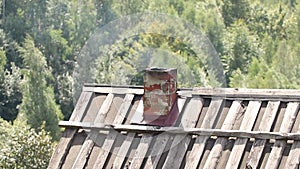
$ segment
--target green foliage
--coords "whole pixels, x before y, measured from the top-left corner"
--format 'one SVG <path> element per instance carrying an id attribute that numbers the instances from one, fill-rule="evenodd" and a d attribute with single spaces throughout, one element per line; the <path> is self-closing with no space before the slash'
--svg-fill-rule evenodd
<path id="1" fill-rule="evenodd" d="M 253 3 L 250 7 L 250 16 L 247 18 L 245 20 L 250 30 L 254 32 L 259 36 L 262 38 L 265 36 L 270 36 L 273 40 L 278 39 L 288 39 L 292 35 L 290 31 L 291 31 L 291 26 L 292 28 L 295 23 L 295 19 L 291 10 L 285 5 L 280 3 L 276 3 L 272 5 L 268 6 L 265 6 L 259 3 Z"/>
<path id="2" fill-rule="evenodd" d="M 0 46 L 1 44 L 0 51 L 0 117 L 4 118 L 5 120 L 12 121 L 17 117 L 18 111 L 17 107 L 21 103 L 22 95 L 20 87 L 21 79 L 21 74 L 20 69 L 16 66 L 14 62 L 10 62 L 12 61 L 11 54 L 13 53 L 10 49 L 13 45 L 13 43 L 9 42 L 10 40 L 0 28 Z"/>
<path id="3" fill-rule="evenodd" d="M 281 86 L 280 80 L 281 80 L 277 73 L 273 69 L 268 67 L 264 60 L 259 60 L 255 58 L 253 58 L 253 60 L 249 68 L 249 72 L 247 75 L 243 75 L 241 71 L 239 69 L 233 72 L 232 78 L 230 80 L 231 86 L 234 87 L 256 88 L 280 88 Z"/>
<path id="4" fill-rule="evenodd" d="M 21 73 L 20 69 L 13 64 L 12 63 L 11 71 L 5 70 L 0 70 L 0 99 L 0 116 L 6 120 L 11 121 L 15 120 L 17 116 L 18 112 L 18 106 L 21 102 L 22 98 L 22 95 L 20 83 L 22 82 L 21 77 Z"/>
<path id="5" fill-rule="evenodd" d="M 0 68 L 3 69 L 4 69 L 4 68 L 6 64 L 6 60 L 5 51 L 4 52 L 2 48 L 0 51 Z"/>
<path id="6" fill-rule="evenodd" d="M 22 122 L 16 121 L 14 125 L 12 125 L 0 118 L 0 132 L 1 130 L 0 141 L 1 139 L 0 146 L 1 150 L 0 155 L 0 168 L 14 168 L 18 169 L 33 168 L 47 168 L 52 153 L 54 149 L 54 145 L 48 132 L 47 132 L 42 128 L 39 129 L 39 132 L 36 132 L 36 130 L 30 128 L 29 126 Z"/>
<path id="7" fill-rule="evenodd" d="M 251 2 L 250 2 L 247 0 L 223 0 L 221 6 L 222 15 L 224 19 L 224 22 L 226 26 L 229 26 L 234 23 L 238 20 L 243 20 L 247 18 L 248 18 L 249 12 L 249 6 Z"/>
<path id="8" fill-rule="evenodd" d="M 257 42 L 258 37 L 252 34 L 251 33 L 248 29 L 246 24 L 241 20 L 237 20 L 231 27 L 227 29 L 227 33 L 223 36 L 223 47 L 222 58 L 222 62 L 224 66 L 225 73 L 227 77 L 231 77 L 232 76 L 232 72 L 238 69 L 244 74 L 248 72 L 248 68 L 251 62 L 253 57 L 259 57 L 262 53 L 261 49 L 259 47 L 260 44 L 258 40 Z"/>
<path id="9" fill-rule="evenodd" d="M 143 33 L 127 39 L 108 48 L 103 50 L 104 55 L 101 55 L 97 61 L 97 65 L 98 65 L 95 78 L 98 83 L 119 84 L 119 85 L 126 84 L 135 84 L 142 85 L 143 83 L 141 74 L 146 66 L 164 67 L 168 66 L 170 67 L 178 67 L 178 79 L 180 87 L 185 87 L 209 85 L 206 77 L 208 73 L 205 69 L 205 60 L 200 59 L 191 48 L 189 44 L 171 36 L 149 33 Z M 161 23 L 156 23 L 155 27 L 159 27 Z M 162 26 L 161 29 L 165 29 Z M 196 77 L 202 77 L 200 78 L 194 78 Z"/>
<path id="10" fill-rule="evenodd" d="M 60 136 L 60 130 L 58 126 L 58 120 L 62 118 L 60 107 L 55 103 L 53 88 L 47 85 L 47 79 L 52 78 L 49 70 L 46 65 L 46 61 L 43 55 L 35 46 L 33 41 L 31 37 L 27 37 L 24 43 L 22 48 L 20 48 L 20 52 L 22 55 L 26 69 L 24 69 L 25 75 L 25 81 L 23 85 L 23 96 L 22 103 L 20 109 L 21 116 L 25 117 L 26 120 L 33 128 L 38 129 L 42 124 L 45 120 L 45 130 L 50 132 L 52 137 L 57 140 Z"/>
<path id="11" fill-rule="evenodd" d="M 181 87 L 194 86 L 221 86 L 218 82 L 222 81 L 219 70 L 224 69 L 228 87 L 275 88 L 300 88 L 300 7 L 295 0 L 202 0 L 144 0 L 140 1 L 128 0 L 88 0 L 84 1 L 74 0 L 45 0 L 33 1 L 8 0 L 0 2 L 1 9 L 0 26 L 0 116 L 9 121 L 13 122 L 18 114 L 34 128 L 38 130 L 45 120 L 45 130 L 50 132 L 54 139 L 58 139 L 60 131 L 57 125 L 58 120 L 63 118 L 67 121 L 73 109 L 73 90 L 82 87 L 73 77 L 73 71 L 84 69 L 79 80 L 84 80 L 92 76 L 98 83 L 129 84 L 142 84 L 142 70 L 146 65 L 157 66 L 165 66 L 167 61 L 169 65 L 179 68 L 179 80 Z M 111 21 L 130 15 L 135 15 L 139 13 L 165 14 L 175 18 L 167 21 L 158 20 L 147 25 L 137 25 L 129 31 L 138 32 L 129 38 L 126 30 L 122 30 L 112 46 L 92 46 L 101 52 L 99 58 L 95 61 L 87 57 L 81 60 L 78 56 L 81 49 L 96 29 L 107 24 Z M 191 38 L 200 33 L 205 34 L 215 48 L 220 58 L 211 59 L 208 51 L 201 51 L 201 46 L 193 46 Z M 108 34 L 96 40 L 105 42 L 114 37 Z M 190 27 L 195 27 L 199 32 L 189 33 Z M 138 29 L 143 26 L 152 31 L 148 32 Z M 74 66 L 81 63 L 87 63 L 88 67 Z M 186 21 L 186 25 L 176 22 L 177 19 Z M 222 65 L 217 65 L 216 59 L 221 59 Z M 83 55 L 94 54 L 88 50 Z M 206 39 L 196 37 L 197 42 Z M 25 35 L 31 35 L 31 39 Z"/>

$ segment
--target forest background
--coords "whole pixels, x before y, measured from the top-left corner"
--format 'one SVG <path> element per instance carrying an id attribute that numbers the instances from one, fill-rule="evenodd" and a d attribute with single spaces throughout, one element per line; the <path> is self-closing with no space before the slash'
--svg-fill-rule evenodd
<path id="1" fill-rule="evenodd" d="M 150 0 L 28 0 L 0 0 L 0 112 L 0 168 L 46 168 L 54 147 L 60 136 L 61 130 L 57 125 L 59 120 L 68 120 L 74 107 L 73 93 L 75 80 L 73 76 L 74 70 L 78 68 L 77 59 L 82 48 L 97 28 L 101 28 L 112 21 L 130 15 L 148 12 L 165 14 L 179 18 L 191 24 L 201 31 L 211 42 L 218 54 L 218 58 L 221 62 L 226 83 L 220 84 L 202 82 L 200 74 L 207 74 L 206 64 L 197 59 L 197 55 L 186 43 L 167 35 L 149 34 L 139 34 L 117 44 L 108 57 L 115 63 L 128 68 L 136 78 L 131 84 L 140 84 L 139 75 L 134 64 L 129 61 L 134 60 L 137 53 L 148 47 L 166 49 L 178 57 L 182 57 L 195 75 L 197 86 L 219 86 L 227 87 L 300 89 L 300 2 L 295 0 Z M 102 83 L 111 83 L 114 73 L 119 73 L 117 68 L 110 67 L 105 59 L 96 61 L 97 72 L 92 72 L 95 76 L 95 82 Z M 165 25 L 153 25 L 159 29 L 164 29 L 170 22 Z"/>

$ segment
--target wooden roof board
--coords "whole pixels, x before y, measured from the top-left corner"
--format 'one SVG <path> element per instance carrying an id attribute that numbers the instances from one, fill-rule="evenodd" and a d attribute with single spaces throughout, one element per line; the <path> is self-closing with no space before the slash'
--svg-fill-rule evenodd
<path id="1" fill-rule="evenodd" d="M 299 120 L 300 90 L 226 89 L 214 89 L 204 88 L 179 90 L 178 95 L 180 99 L 180 113 L 174 128 L 183 128 L 182 132 L 174 133 L 163 131 L 155 132 L 155 127 L 141 130 L 138 124 L 132 125 L 131 118 L 138 112 L 137 107 L 141 103 L 143 91 L 142 87 L 86 85 L 77 104 L 69 122 L 65 122 L 66 129 L 50 162 L 48 168 L 181 168 L 252 168 L 262 167 L 275 168 L 295 168 L 299 166 L 300 142 L 296 141 L 287 142 L 287 138 L 300 138 Z M 204 134 L 198 134 L 191 132 L 193 128 L 198 129 Z M 89 123 L 97 125 L 91 128 L 85 126 Z M 103 129 L 104 124 L 112 126 Z M 211 138 L 209 131 L 215 134 Z M 131 127 L 137 128 L 132 131 Z M 120 128 L 115 130 L 114 127 Z M 164 130 L 169 128 L 161 128 Z"/>

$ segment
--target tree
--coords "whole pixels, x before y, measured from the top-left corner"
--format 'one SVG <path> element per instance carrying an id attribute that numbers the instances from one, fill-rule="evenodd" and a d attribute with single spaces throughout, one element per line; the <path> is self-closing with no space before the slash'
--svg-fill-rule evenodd
<path id="1" fill-rule="evenodd" d="M 58 120 L 62 118 L 60 107 L 56 104 L 54 96 L 53 88 L 47 85 L 47 80 L 52 78 L 50 71 L 47 67 L 45 58 L 39 49 L 35 47 L 33 39 L 28 35 L 23 45 L 19 50 L 23 58 L 26 69 L 24 69 L 25 74 L 23 87 L 22 91 L 23 95 L 22 103 L 20 107 L 20 119 L 24 118 L 31 127 L 38 129 L 45 121 L 45 130 L 50 132 L 52 137 L 55 139 L 58 139 L 60 134 L 60 130 L 58 126 Z"/>
<path id="2" fill-rule="evenodd" d="M 23 60 L 17 47 L 23 43 L 27 33 L 31 36 L 37 49 L 43 54 L 49 72 L 45 78 L 47 88 L 53 88 L 55 98 L 55 102 L 59 104 L 65 120 L 69 118 L 73 108 L 73 94 L 74 88 L 82 88 L 82 84 L 73 79 L 73 71 L 81 68 L 74 65 L 83 63 L 90 64 L 83 69 L 94 68 L 86 74 L 78 74 L 84 79 L 93 75 L 98 76 L 97 82 L 108 83 L 107 78 L 113 78 L 121 84 L 131 79 L 132 84 L 142 84 L 140 67 L 149 61 L 149 56 L 153 56 L 155 65 L 164 65 L 162 55 L 172 56 L 183 61 L 184 66 L 188 65 L 188 68 L 180 71 L 190 71 L 197 79 L 193 86 L 208 84 L 202 81 L 209 73 L 208 69 L 213 66 L 223 68 L 222 66 L 212 64 L 204 58 L 195 55 L 197 49 L 201 50 L 200 45 L 189 46 L 190 39 L 200 42 L 203 38 L 195 37 L 199 32 L 205 34 L 213 44 L 222 61 L 226 75 L 226 79 L 232 88 L 241 85 L 246 87 L 299 88 L 300 81 L 299 66 L 300 13 L 300 7 L 295 0 L 197 0 L 145 0 L 141 1 L 125 0 L 121 2 L 116 0 L 88 0 L 83 3 L 79 0 L 29 0 L 24 1 L 14 0 L 0 1 L 0 56 L 1 60 L 0 81 L 0 116 L 12 122 L 17 114 L 22 95 L 19 84 L 23 81 L 20 69 L 29 67 Z M 136 25 L 136 35 L 122 39 L 125 35 L 120 35 L 120 41 L 109 47 L 91 45 L 92 48 L 100 51 L 102 59 L 95 62 L 85 56 L 82 60 L 79 53 L 97 27 L 106 26 L 109 22 L 122 17 L 135 16 L 142 13 L 165 14 L 174 18 L 167 21 L 162 21 L 158 24 L 153 22 L 144 25 Z M 93 40 L 110 42 L 114 37 L 109 35 L 104 35 Z M 146 28 L 154 28 L 164 33 L 143 32 L 142 26 Z M 189 31 L 190 25 L 197 27 L 195 32 Z M 179 20 L 186 21 L 186 25 L 177 24 Z M 153 21 L 161 20 L 161 17 L 154 17 Z M 108 62 L 114 63 L 113 67 L 109 68 Z M 251 84 L 251 78 L 256 79 L 256 83 Z M 123 81 L 118 79 L 119 75 L 124 77 Z M 175 34 L 181 36 L 180 38 L 174 37 Z M 29 74 L 25 79 L 28 83 Z M 142 54 L 148 57 L 141 58 Z M 125 67 L 128 72 L 124 74 Z M 151 53 L 150 48 L 155 49 Z M 84 56 L 91 53 L 83 53 Z M 75 87 L 71 86 L 74 81 Z M 179 78 L 184 77 L 179 74 Z"/>
<path id="3" fill-rule="evenodd" d="M 21 79 L 21 73 L 20 69 L 13 64 L 11 68 L 11 71 L 2 69 L 1 71 L 0 69 L 0 117 L 4 118 L 6 120 L 13 122 L 17 116 L 18 112 L 18 106 L 21 102 L 22 98 L 21 85 L 20 87 Z"/>
<path id="4" fill-rule="evenodd" d="M 0 30 L 0 84 L 0 117 L 4 118 L 4 119 L 12 122 L 16 117 L 18 113 L 18 105 L 21 103 L 22 95 L 20 87 L 21 79 L 21 73 L 20 69 L 16 66 L 14 62 L 10 62 L 12 57 L 11 57 L 14 52 L 11 51 L 11 47 L 15 45 L 9 41 L 11 41 L 5 34 L 1 28 Z"/>
<path id="5" fill-rule="evenodd" d="M 237 20 L 232 26 L 227 29 L 227 34 L 223 36 L 223 44 L 224 44 L 222 53 L 221 54 L 222 62 L 224 66 L 225 73 L 228 81 L 230 84 L 230 76 L 231 78 L 233 72 L 238 69 L 240 70 L 242 74 L 246 74 L 248 73 L 248 69 L 253 58 L 255 57 L 259 57 L 263 52 L 260 47 L 260 42 L 259 44 L 258 37 L 254 34 L 251 33 L 247 27 L 247 26 L 243 20 Z"/>
<path id="6" fill-rule="evenodd" d="M 42 128 L 40 128 L 38 133 L 23 122 L 17 121 L 12 125 L 0 118 L 0 147 L 1 151 L 0 152 L 0 168 L 13 168 L 17 169 L 26 168 L 38 168 L 42 169 L 47 168 L 52 153 L 54 149 L 54 145 L 48 132 L 47 132 Z"/>
<path id="7" fill-rule="evenodd" d="M 229 26 L 238 20 L 245 19 L 248 17 L 249 9 L 249 1 L 247 0 L 223 0 L 222 3 L 221 7 L 222 15 L 224 19 L 224 22 L 226 26 Z"/>
<path id="8" fill-rule="evenodd" d="M 283 78 L 284 80 L 283 76 L 271 67 L 267 65 L 265 61 L 261 58 L 260 59 L 254 58 L 252 58 L 252 61 L 249 67 L 248 73 L 247 74 L 243 74 L 240 70 L 240 69 L 233 71 L 232 75 L 230 78 L 230 86 L 233 87 L 254 88 L 283 88 L 282 84 Z"/>

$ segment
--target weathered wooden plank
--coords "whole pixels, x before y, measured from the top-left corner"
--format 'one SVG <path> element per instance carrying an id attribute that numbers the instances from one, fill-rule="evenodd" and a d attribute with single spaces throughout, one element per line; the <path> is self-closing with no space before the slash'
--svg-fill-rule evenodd
<path id="1" fill-rule="evenodd" d="M 87 137 L 82 146 L 80 151 L 77 156 L 75 161 L 72 167 L 72 169 L 79 169 L 84 168 L 84 167 L 93 147 L 95 143 L 94 142 L 96 139 L 98 134 L 97 131 L 93 130 L 92 130 Z M 114 95 L 110 93 L 111 94 L 108 94 L 95 118 L 94 124 L 95 123 L 104 123 L 106 115 L 108 112 L 112 104 Z"/>
<path id="2" fill-rule="evenodd" d="M 70 169 L 75 161 L 76 157 L 80 150 L 82 145 L 84 142 L 87 136 L 86 132 L 85 132 L 81 130 L 79 131 L 77 131 L 73 137 L 73 139 L 70 148 L 69 147 L 68 152 L 63 162 L 63 166 L 62 164 L 61 169 Z"/>
<path id="3" fill-rule="evenodd" d="M 260 89 L 238 88 L 220 88 L 200 87 L 196 87 L 198 88 L 194 88 L 182 89 L 183 88 L 178 89 L 178 94 L 181 95 L 189 95 L 189 96 L 193 95 L 214 96 L 244 96 L 240 98 L 246 98 L 244 97 L 250 98 L 263 97 L 269 97 L 274 98 L 272 97 L 283 98 L 300 98 L 300 90 L 290 89 Z M 131 85 L 126 86 L 110 85 L 89 84 L 85 84 L 84 89 L 84 91 L 91 91 L 94 89 L 102 88 L 104 89 L 111 88 L 128 89 L 143 90 L 143 86 L 129 86 Z"/>
<path id="4" fill-rule="evenodd" d="M 120 169 L 122 166 L 127 155 L 133 140 L 136 134 L 135 132 L 129 132 L 126 137 L 125 141 L 122 144 L 115 159 L 114 163 L 112 167 L 114 169 Z"/>
<path id="5" fill-rule="evenodd" d="M 156 136 L 156 141 L 152 147 L 152 149 L 150 153 L 150 155 L 147 159 L 145 164 L 145 168 L 156 168 L 159 163 L 159 161 L 169 140 L 171 136 L 167 133 L 169 132 L 163 132 L 163 133 Z M 186 98 L 178 98 L 178 108 L 180 113 L 182 114 L 183 108 L 186 103 Z M 180 123 L 179 121 L 182 119 L 178 118 L 177 121 L 178 123 Z"/>
<path id="6" fill-rule="evenodd" d="M 183 158 L 185 154 L 191 139 L 191 136 L 186 135 L 184 134 L 179 134 L 181 135 L 176 135 L 172 143 L 171 148 L 163 166 L 163 168 L 171 168 L 176 169 L 174 168 L 179 168 Z M 185 128 L 192 128 L 196 126 L 197 122 L 203 106 L 203 99 L 199 97 L 193 97 L 187 105 L 181 120 L 180 127 Z"/>
<path id="7" fill-rule="evenodd" d="M 152 150 L 150 155 L 147 160 L 144 168 L 146 169 L 149 168 L 157 168 L 159 161 L 170 138 L 170 135 L 167 133 L 163 133 L 158 136 L 157 137 L 155 143 L 152 147 Z"/>
<path id="8" fill-rule="evenodd" d="M 148 152 L 149 147 L 153 138 L 153 134 L 144 134 L 142 137 L 137 149 L 135 153 L 135 155 L 133 159 L 132 160 L 131 164 L 129 168 L 132 169 L 137 169 L 141 168 L 142 163 L 145 157 L 147 152 Z"/>
<path id="9" fill-rule="evenodd" d="M 48 169 L 56 169 L 61 168 L 64 158 L 65 158 L 72 141 L 73 137 L 77 131 L 77 129 L 66 129 L 63 134 L 63 135 L 58 144 L 56 148 L 54 153 L 53 153 L 48 166 Z M 73 112 L 70 118 L 70 121 L 81 121 L 85 112 L 86 112 L 87 108 L 89 104 L 92 99 L 93 93 L 91 92 L 82 92 L 77 103 Z"/>
<path id="10" fill-rule="evenodd" d="M 288 157 L 284 168 L 289 169 L 299 169 L 300 163 L 300 141 L 295 141 L 292 146 Z"/>
<path id="11" fill-rule="evenodd" d="M 117 115 L 114 120 L 113 123 L 114 124 L 122 124 L 127 114 L 133 100 L 134 96 L 134 94 L 126 94 L 124 99 L 118 111 Z"/>
<path id="12" fill-rule="evenodd" d="M 113 101 L 114 95 L 115 94 L 109 93 L 106 98 L 101 107 L 98 113 L 97 114 L 96 118 L 95 116 L 94 124 L 99 124 L 97 123 L 101 124 L 104 123 L 105 119 L 110 108 Z"/>
<path id="13" fill-rule="evenodd" d="M 114 130 L 115 131 L 122 131 L 142 133 L 161 133 L 166 132 L 174 134 L 185 134 L 205 136 L 209 136 L 230 137 L 251 138 L 260 139 L 265 139 L 288 140 L 295 140 L 300 141 L 300 133 L 292 133 L 274 132 L 258 131 L 236 130 L 211 129 L 195 128 L 185 128 L 185 129 L 178 127 L 158 127 L 154 126 L 132 125 L 121 125 L 99 124 L 95 125 L 88 123 L 82 123 L 65 121 L 61 121 L 59 125 L 70 128 L 75 128 L 92 129 L 108 131 Z"/>
<path id="14" fill-rule="evenodd" d="M 275 118 L 280 105 L 280 101 L 269 101 L 265 111 L 263 115 L 262 120 L 259 126 L 258 131 L 270 131 L 271 128 L 274 120 Z M 256 139 L 252 147 L 248 156 L 247 162 L 246 166 L 249 168 L 257 168 L 259 163 L 260 158 L 262 155 L 263 150 L 265 146 L 266 140 L 267 138 L 263 139 L 256 140 L 258 139 Z"/>
<path id="15" fill-rule="evenodd" d="M 292 146 L 288 157 L 285 165 L 285 168 L 290 169 L 299 169 L 300 165 L 300 141 L 295 141 Z M 297 132 L 298 133 L 300 134 L 300 124 L 299 124 Z M 299 115 L 300 111 L 299 109 L 298 112 L 298 117 Z"/>
<path id="16" fill-rule="evenodd" d="M 275 98 L 288 99 L 299 99 L 300 97 L 300 90 L 286 89 L 253 89 L 233 88 L 194 88 L 193 91 L 185 91 L 181 92 L 182 96 L 185 93 L 192 93 L 193 95 L 212 96 L 222 96 L 236 98 L 249 98 L 247 99 L 254 98 L 267 98 L 271 99 Z"/>
<path id="17" fill-rule="evenodd" d="M 84 115 L 88 108 L 88 106 L 90 102 L 92 99 L 94 93 L 92 92 L 82 92 L 77 102 L 75 107 L 69 120 L 70 121 L 81 121 Z"/>
<path id="18" fill-rule="evenodd" d="M 150 153 L 150 155 L 147 159 L 145 166 L 145 168 L 156 168 L 159 163 L 161 156 L 162 155 L 167 144 L 169 139 L 170 139 L 170 135 L 166 132 L 165 132 L 161 134 L 160 133 L 157 137 L 156 135 L 156 141 L 152 147 L 152 149 Z M 182 110 L 185 104 L 186 100 L 186 98 L 178 98 L 178 106 L 179 112 L 182 112 Z M 133 162 L 138 164 L 133 166 L 137 166 L 140 165 L 141 161 L 136 161 L 138 162 Z M 143 153 L 145 153 L 144 151 Z M 178 120 L 179 122 L 179 119 Z"/>
<path id="19" fill-rule="evenodd" d="M 239 164 L 241 159 L 248 140 L 249 139 L 243 138 L 238 138 L 235 142 L 233 148 L 231 152 L 227 163 L 225 168 L 227 169 L 231 169 L 238 168 Z M 251 131 L 251 129 L 252 129 L 257 116 L 258 116 L 259 111 L 261 106 L 261 102 L 259 101 L 250 101 L 250 102 L 245 113 L 243 120 L 240 127 L 241 130 L 247 130 Z"/>
<path id="20" fill-rule="evenodd" d="M 143 107 L 144 109 L 143 104 L 143 100 L 142 98 L 139 102 L 138 106 L 137 106 L 136 110 L 130 120 L 130 123 L 133 124 L 141 124 L 143 120 Z"/>
<path id="21" fill-rule="evenodd" d="M 193 148 L 187 157 L 187 162 L 185 168 L 190 169 L 192 169 L 196 168 L 202 155 L 204 151 L 205 144 L 209 136 L 198 136 L 195 141 Z M 211 129 L 212 128 L 217 116 L 219 111 L 220 111 L 223 104 L 223 99 L 215 98 L 213 98 L 210 105 L 208 110 L 203 120 L 203 123 L 201 124 L 201 128 L 207 129 Z"/>
<path id="22" fill-rule="evenodd" d="M 257 99 L 264 99 L 271 100 L 269 99 L 275 100 L 273 99 L 284 100 L 288 99 L 295 100 L 300 100 L 300 90 L 288 89 L 257 89 L 235 88 L 216 88 L 198 87 L 200 88 L 182 89 L 178 89 L 178 95 L 183 96 L 187 96 L 191 97 L 193 95 L 209 96 L 212 97 L 212 96 L 217 97 L 217 96 L 229 98 L 238 98 L 242 99 L 247 98 L 248 100 Z M 125 94 L 129 93 L 141 95 L 143 94 L 143 86 L 121 86 L 99 85 L 93 84 L 89 85 L 88 84 L 84 87 L 83 91 L 87 91 L 99 93 L 106 93 Z"/>
<path id="23" fill-rule="evenodd" d="M 144 86 L 140 85 L 121 85 L 105 84 L 90 83 L 86 83 L 85 82 L 84 87 L 93 87 L 97 88 L 106 87 L 123 88 L 130 88 L 139 89 L 143 89 Z"/>
<path id="24" fill-rule="evenodd" d="M 127 154 L 130 148 L 132 141 L 134 138 L 136 134 L 135 132 L 128 132 L 124 142 L 122 144 L 117 154 L 114 162 L 112 168 L 121 168 L 123 164 Z M 137 108 L 135 112 L 136 115 L 137 111 L 139 111 L 141 110 Z M 142 100 L 140 100 L 139 103 L 140 106 L 142 104 Z M 95 166 L 93 167 L 96 169 Z"/>
<path id="25" fill-rule="evenodd" d="M 152 135 L 154 134 L 146 134 L 142 136 L 141 141 L 138 147 L 135 155 L 131 163 L 130 168 L 134 168 L 139 169 L 141 167 L 144 157 L 145 159 L 146 153 L 147 153 L 152 140 L 154 136 Z M 177 102 L 178 107 L 178 111 L 181 112 L 185 103 L 186 99 L 178 98 Z"/>
<path id="26" fill-rule="evenodd" d="M 207 169 L 216 168 L 218 161 L 221 155 L 223 149 L 227 141 L 227 138 L 222 138 L 218 137 L 212 149 L 204 166 L 205 169 Z M 241 107 L 241 102 L 239 101 L 234 101 L 231 106 L 227 115 L 221 128 L 221 129 L 226 130 L 231 130 L 233 127 L 237 117 L 239 116 Z"/>
<path id="27" fill-rule="evenodd" d="M 94 164 L 93 168 L 102 168 L 104 165 L 108 155 L 114 143 L 116 138 L 117 138 L 118 132 L 114 131 L 110 131 L 105 141 L 104 142 L 102 147 L 103 147 L 100 151 L 99 155 L 97 156 L 97 160 L 95 160 L 95 164 Z M 121 105 L 119 110 L 118 111 L 116 118 L 115 118 L 113 123 L 116 124 L 121 124 L 126 116 L 130 107 L 130 105 L 134 97 L 134 95 L 132 94 L 127 94 L 124 99 L 122 104 Z"/>
<path id="28" fill-rule="evenodd" d="M 113 87 L 85 87 L 84 86 L 83 91 L 87 91 L 91 92 L 100 93 L 109 94 L 107 93 L 120 94 L 130 94 L 143 95 L 144 91 L 144 89 L 134 88 L 129 88 Z"/>
<path id="29" fill-rule="evenodd" d="M 298 112 L 299 107 L 299 103 L 297 102 L 289 102 L 286 111 L 284 115 L 282 123 L 280 127 L 280 132 L 284 132 L 286 133 L 290 132 L 292 128 Z M 286 144 L 286 141 L 278 140 L 276 140 L 273 146 L 269 157 L 266 164 L 266 168 L 270 169 L 277 168 L 280 162 L 281 157 Z"/>

